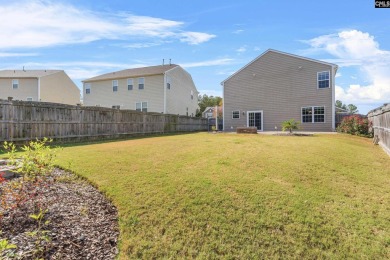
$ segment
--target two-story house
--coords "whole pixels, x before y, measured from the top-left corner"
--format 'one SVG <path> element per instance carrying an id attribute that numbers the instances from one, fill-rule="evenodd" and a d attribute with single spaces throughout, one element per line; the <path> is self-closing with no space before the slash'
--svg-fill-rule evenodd
<path id="1" fill-rule="evenodd" d="M 256 127 L 260 131 L 270 131 L 281 130 L 281 125 L 284 120 L 294 119 L 301 122 L 300 129 L 304 131 L 335 131 L 335 76 L 337 69 L 337 65 L 270 49 L 265 52 L 222 82 L 223 89 L 224 125 L 224 131 L 235 131 L 238 126 Z"/>
<path id="2" fill-rule="evenodd" d="M 11 96 L 14 100 L 33 101 L 37 101 L 59 103 L 75 105 L 80 103 L 80 90 L 63 70 L 2 70 L 0 73 L 0 99 L 6 99 Z"/>
<path id="3" fill-rule="evenodd" d="M 98 106 L 114 108 L 127 109 L 149 112 L 155 112 L 169 114 L 175 114 L 191 116 L 195 116 L 198 105 L 198 92 L 190 74 L 181 67 L 174 64 L 154 66 L 122 70 L 101 75 L 83 81 L 83 97 L 84 105 L 89 106 Z"/>

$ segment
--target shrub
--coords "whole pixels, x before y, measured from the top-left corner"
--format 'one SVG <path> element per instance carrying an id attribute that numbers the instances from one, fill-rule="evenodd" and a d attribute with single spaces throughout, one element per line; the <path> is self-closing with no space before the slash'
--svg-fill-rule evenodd
<path id="1" fill-rule="evenodd" d="M 289 131 L 291 134 L 293 130 L 295 130 L 299 129 L 299 126 L 300 122 L 296 121 L 294 120 L 296 119 L 289 119 L 291 120 L 287 120 L 283 122 L 282 123 L 282 130 L 284 131 L 289 130 Z"/>
<path id="2" fill-rule="evenodd" d="M 21 153 L 20 158 L 17 158 L 16 146 L 12 143 L 4 142 L 4 147 L 8 152 L 9 164 L 16 166 L 15 172 L 21 173 L 25 176 L 30 177 L 35 177 L 45 175 L 53 170 L 54 166 L 53 161 L 55 157 L 55 150 L 51 149 L 52 148 L 46 144 L 52 142 L 52 139 L 45 138 L 42 140 L 30 141 L 28 145 L 25 145 L 21 148 L 23 152 Z"/>
<path id="3" fill-rule="evenodd" d="M 336 128 L 337 132 L 346 133 L 354 135 L 369 137 L 373 136 L 372 130 L 371 132 L 372 127 L 372 123 L 368 119 L 358 115 L 352 115 L 350 116 L 344 117 L 342 121 L 338 127 Z"/>

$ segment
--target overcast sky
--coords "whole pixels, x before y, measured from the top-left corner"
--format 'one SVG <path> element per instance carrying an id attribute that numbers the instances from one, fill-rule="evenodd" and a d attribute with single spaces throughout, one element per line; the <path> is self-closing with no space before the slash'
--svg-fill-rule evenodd
<path id="1" fill-rule="evenodd" d="M 104 73 L 129 68 L 162 64 L 162 59 L 182 66 L 191 73 L 198 89 L 203 94 L 222 95 L 220 82 L 265 51 L 270 48 L 338 64 L 339 68 L 336 80 L 336 99 L 357 105 L 361 114 L 390 101 L 390 9 L 374 9 L 374 0 L 354 1 L 313 1 L 309 0 L 291 1 L 248 1 L 172 0 L 168 1 L 154 0 L 71 1 L 0 1 L 0 69 L 51 69 L 64 69 L 81 89 L 81 80 Z"/>

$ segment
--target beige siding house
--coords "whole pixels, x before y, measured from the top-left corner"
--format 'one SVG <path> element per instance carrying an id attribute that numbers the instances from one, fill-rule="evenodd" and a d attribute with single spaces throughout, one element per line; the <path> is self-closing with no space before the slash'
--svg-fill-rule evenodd
<path id="1" fill-rule="evenodd" d="M 248 126 L 255 126 L 260 131 L 280 131 L 282 122 L 292 118 L 301 122 L 300 131 L 333 131 L 335 127 L 335 76 L 337 69 L 337 65 L 269 49 L 221 83 L 223 87 L 224 117 L 224 131 L 235 131 L 237 127 Z"/>
<path id="2" fill-rule="evenodd" d="M 6 99 L 11 96 L 14 100 L 37 101 L 59 103 L 74 105 L 80 103 L 80 90 L 73 82 L 63 70 L 2 70 L 0 73 L 0 99 Z"/>
<path id="3" fill-rule="evenodd" d="M 198 92 L 190 74 L 178 65 L 173 64 L 169 65 L 164 65 L 147 67 L 130 69 L 109 73 L 94 77 L 83 81 L 83 101 L 85 106 L 98 106 L 114 108 L 137 110 L 141 111 L 194 116 L 198 107 Z"/>

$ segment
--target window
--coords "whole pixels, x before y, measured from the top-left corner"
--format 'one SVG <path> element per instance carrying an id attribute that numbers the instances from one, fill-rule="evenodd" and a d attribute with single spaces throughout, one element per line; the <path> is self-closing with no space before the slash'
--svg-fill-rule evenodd
<path id="1" fill-rule="evenodd" d="M 140 89 L 144 89 L 145 79 L 143 78 L 138 78 L 138 88 Z"/>
<path id="2" fill-rule="evenodd" d="M 113 80 L 112 82 L 113 92 L 117 92 L 118 90 L 118 80 Z"/>
<path id="3" fill-rule="evenodd" d="M 17 79 L 13 79 L 12 82 L 12 88 L 14 89 L 18 89 L 19 85 L 19 80 Z"/>
<path id="4" fill-rule="evenodd" d="M 193 100 L 193 91 L 191 89 L 191 100 Z"/>
<path id="5" fill-rule="evenodd" d="M 120 105 L 113 105 L 112 108 L 115 109 L 120 109 Z"/>
<path id="6" fill-rule="evenodd" d="M 314 107 L 314 122 L 325 122 L 325 108 L 323 107 Z"/>
<path id="7" fill-rule="evenodd" d="M 33 98 L 31 97 L 27 97 L 27 99 L 25 100 L 29 101 L 33 101 Z"/>
<path id="8" fill-rule="evenodd" d="M 303 107 L 302 110 L 302 122 L 305 123 L 324 123 L 325 121 L 325 107 Z"/>
<path id="9" fill-rule="evenodd" d="M 91 84 L 89 83 L 85 83 L 85 92 L 86 94 L 90 94 L 91 92 Z"/>
<path id="10" fill-rule="evenodd" d="M 148 103 L 146 102 L 137 102 L 136 105 L 136 111 L 148 112 L 147 111 Z"/>
<path id="11" fill-rule="evenodd" d="M 318 88 L 329 88 L 330 86 L 330 73 L 329 71 L 326 71 L 322 72 L 318 72 L 317 74 Z"/>
<path id="12" fill-rule="evenodd" d="M 240 117 L 240 111 L 233 111 L 232 114 L 232 118 L 235 119 L 239 119 Z"/>
<path id="13" fill-rule="evenodd" d="M 167 84 L 166 82 L 167 87 L 166 85 L 167 89 L 169 89 L 170 91 L 171 87 L 171 80 L 168 76 L 167 79 Z"/>
<path id="14" fill-rule="evenodd" d="M 127 84 L 128 90 L 133 90 L 133 79 L 127 79 Z"/>

